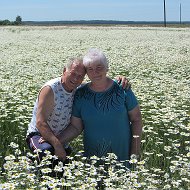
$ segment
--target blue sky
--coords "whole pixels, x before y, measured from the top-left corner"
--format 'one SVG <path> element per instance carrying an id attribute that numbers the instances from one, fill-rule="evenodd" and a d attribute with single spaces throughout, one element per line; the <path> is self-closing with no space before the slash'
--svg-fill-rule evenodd
<path id="1" fill-rule="evenodd" d="M 37 21 L 70 20 L 115 20 L 138 21 L 163 21 L 163 4 L 164 0 L 99 0 L 92 1 L 88 0 L 0 0 L 0 20 L 8 19 L 14 21 L 17 15 L 20 15 L 24 21 Z M 182 8 L 182 21 L 190 21 L 190 0 L 166 0 L 167 21 L 179 21 L 180 3 Z"/>

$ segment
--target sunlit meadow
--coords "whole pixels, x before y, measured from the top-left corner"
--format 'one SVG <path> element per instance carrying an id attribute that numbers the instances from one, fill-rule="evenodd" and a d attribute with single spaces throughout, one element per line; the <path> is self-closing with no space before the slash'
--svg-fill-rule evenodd
<path id="1" fill-rule="evenodd" d="M 0 163 L 2 167 L 0 178 L 0 189 L 115 189 L 174 189 L 187 190 L 190 186 L 190 28 L 122 27 L 86 27 L 82 26 L 58 27 L 0 27 L 0 137 L 1 141 L 0 148 Z M 82 146 L 81 137 L 73 142 L 74 152 L 67 166 L 60 163 L 54 168 L 47 167 L 51 155 L 47 154 L 47 158 L 39 165 L 35 160 L 35 156 L 30 155 L 30 151 L 26 148 L 25 137 L 27 126 L 30 120 L 35 99 L 42 84 L 48 80 L 61 75 L 64 64 L 71 56 L 82 55 L 91 47 L 96 47 L 104 51 L 110 62 L 109 76 L 113 78 L 118 75 L 127 76 L 140 103 L 143 119 L 143 130 L 141 158 L 139 162 L 135 159 L 131 158 L 132 169 L 128 170 L 120 163 L 116 161 L 115 156 L 111 154 L 106 158 L 101 159 L 94 157 L 89 160 L 81 156 Z"/>

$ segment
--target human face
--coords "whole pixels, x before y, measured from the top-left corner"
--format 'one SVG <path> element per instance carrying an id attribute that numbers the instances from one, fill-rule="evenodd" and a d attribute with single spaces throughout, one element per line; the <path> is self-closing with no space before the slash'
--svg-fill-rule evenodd
<path id="1" fill-rule="evenodd" d="M 86 73 L 85 70 L 85 68 L 83 64 L 79 62 L 75 62 L 75 64 L 74 62 L 69 70 L 64 69 L 63 78 L 63 85 L 66 91 L 70 92 L 78 87 L 82 82 Z"/>
<path id="2" fill-rule="evenodd" d="M 105 68 L 105 66 L 98 61 L 96 61 L 86 66 L 86 71 L 88 76 L 91 81 L 91 82 L 100 81 L 104 80 L 106 78 L 107 68 Z"/>

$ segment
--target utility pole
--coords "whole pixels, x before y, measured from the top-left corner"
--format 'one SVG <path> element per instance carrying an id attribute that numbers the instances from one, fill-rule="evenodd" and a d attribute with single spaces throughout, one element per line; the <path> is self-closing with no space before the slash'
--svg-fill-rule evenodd
<path id="1" fill-rule="evenodd" d="M 164 25 L 166 28 L 166 7 L 165 0 L 164 1 Z"/>
<path id="2" fill-rule="evenodd" d="M 181 2 L 180 4 L 180 25 L 181 23 Z"/>

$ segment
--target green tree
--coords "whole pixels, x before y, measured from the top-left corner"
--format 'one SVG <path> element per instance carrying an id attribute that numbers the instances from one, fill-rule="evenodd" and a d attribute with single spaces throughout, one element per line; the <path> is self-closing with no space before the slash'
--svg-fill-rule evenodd
<path id="1" fill-rule="evenodd" d="M 11 22 L 10 21 L 6 19 L 7 20 L 2 20 L 0 21 L 0 25 L 11 25 Z"/>
<path id="2" fill-rule="evenodd" d="M 17 25 L 18 25 L 22 24 L 22 20 L 21 16 L 18 15 L 16 18 L 15 22 L 13 22 Z"/>

